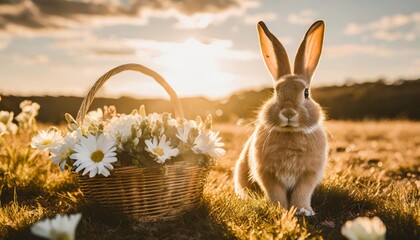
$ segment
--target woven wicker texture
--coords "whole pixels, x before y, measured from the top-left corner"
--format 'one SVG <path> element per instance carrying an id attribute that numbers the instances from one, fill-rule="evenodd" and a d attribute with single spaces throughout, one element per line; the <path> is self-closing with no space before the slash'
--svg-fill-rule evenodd
<path id="1" fill-rule="evenodd" d="M 123 214 L 129 215 L 139 221 L 156 221 L 173 219 L 186 211 L 196 205 L 200 198 L 205 180 L 209 170 L 190 163 L 182 162 L 164 165 L 160 167 L 146 168 L 140 168 L 135 166 L 115 168 L 108 177 L 98 176 L 91 178 L 87 176 L 78 175 L 79 183 L 82 191 L 89 202 L 94 202 L 112 213 Z M 120 72 L 127 70 L 133 70 L 143 73 L 152 77 L 166 90 L 170 97 L 174 108 L 176 117 L 183 117 L 183 110 L 180 101 L 175 92 L 165 80 L 157 73 L 141 65 L 135 64 L 125 64 L 111 70 L 98 79 L 89 92 L 82 103 L 77 116 L 77 122 L 82 123 L 87 112 L 94 98 L 96 93 L 105 82 L 112 76 Z"/>
<path id="2" fill-rule="evenodd" d="M 196 205 L 200 198 L 207 173 L 205 169 L 192 164 L 176 163 L 177 164 L 156 168 L 139 168 L 134 166 L 130 167 L 116 168 L 108 178 L 102 176 L 91 178 L 87 176 L 79 176 L 79 184 L 86 198 L 90 202 L 95 202 L 113 213 L 120 213 L 127 214 L 139 221 L 149 222 L 150 221 L 169 220 L 175 218 L 189 209 Z"/>

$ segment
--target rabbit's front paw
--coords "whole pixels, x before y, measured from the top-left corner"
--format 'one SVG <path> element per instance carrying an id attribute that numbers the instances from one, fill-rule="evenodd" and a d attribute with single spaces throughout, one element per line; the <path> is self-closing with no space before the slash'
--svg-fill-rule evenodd
<path id="1" fill-rule="evenodd" d="M 315 214 L 315 212 L 311 209 L 299 208 L 301 209 L 297 210 L 295 214 L 298 215 L 310 216 L 314 216 Z"/>

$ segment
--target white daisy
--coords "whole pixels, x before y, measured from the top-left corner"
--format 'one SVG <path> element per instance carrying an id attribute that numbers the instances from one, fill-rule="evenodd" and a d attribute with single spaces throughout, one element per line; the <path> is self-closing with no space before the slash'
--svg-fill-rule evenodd
<path id="1" fill-rule="evenodd" d="M 0 136 L 1 136 L 7 133 L 7 126 L 1 122 L 0 123 Z"/>
<path id="2" fill-rule="evenodd" d="M 166 141 L 166 136 L 162 135 L 159 141 L 156 135 L 151 142 L 151 140 L 146 140 L 145 142 L 146 146 L 145 150 L 151 153 L 155 156 L 155 160 L 159 163 L 163 163 L 167 160 L 178 155 L 179 153 L 179 149 L 170 147 L 170 141 Z"/>
<path id="3" fill-rule="evenodd" d="M 384 240 L 385 238 L 386 228 L 383 222 L 377 217 L 371 219 L 367 217 L 359 217 L 352 221 L 348 221 L 342 226 L 341 232 L 347 239 L 352 240 Z"/>
<path id="4" fill-rule="evenodd" d="M 176 127 L 178 124 L 177 120 L 173 118 L 170 118 L 167 123 L 168 123 L 169 126 Z"/>
<path id="5" fill-rule="evenodd" d="M 28 113 L 33 116 L 38 114 L 38 110 L 40 109 L 40 105 L 38 103 L 30 101 L 31 100 L 25 100 L 20 103 L 20 107 L 22 110 L 22 112 Z"/>
<path id="6" fill-rule="evenodd" d="M 0 112 L 0 123 L 4 123 L 2 124 L 7 125 L 12 122 L 14 114 L 13 112 L 1 111 Z"/>
<path id="7" fill-rule="evenodd" d="M 224 146 L 224 144 L 220 142 L 221 138 L 222 137 L 218 137 L 219 132 L 215 132 L 211 131 L 208 132 L 202 131 L 197 137 L 194 142 L 194 145 L 192 149 L 194 153 L 201 154 L 209 154 L 211 157 L 218 158 L 224 155 L 225 154 L 225 150 L 221 148 L 219 148 Z"/>
<path id="8" fill-rule="evenodd" d="M 16 124 L 12 122 L 13 120 L 14 114 L 13 112 L 1 111 L 0 112 L 0 124 L 2 124 L 2 126 L 1 128 L 5 131 L 1 131 L 0 130 L 0 134 L 3 132 L 3 134 L 7 133 L 11 133 L 13 135 L 17 133 L 18 128 Z"/>
<path id="9" fill-rule="evenodd" d="M 156 124 L 156 122 L 162 122 L 162 115 L 157 113 L 151 113 L 153 114 L 149 114 L 147 117 L 148 122 L 151 124 Z"/>
<path id="10" fill-rule="evenodd" d="M 114 139 L 117 139 L 123 143 L 125 143 L 130 140 L 132 139 L 132 130 L 134 129 L 136 133 L 134 137 L 138 138 L 141 137 L 141 132 L 140 125 L 142 122 L 142 118 L 141 116 L 137 114 L 133 115 L 129 114 L 131 115 L 120 115 L 122 116 L 112 118 L 108 125 L 105 126 L 104 132 L 106 135 Z"/>
<path id="11" fill-rule="evenodd" d="M 188 121 L 184 123 L 183 126 L 181 126 L 177 127 L 177 130 L 176 137 L 182 141 L 182 142 L 187 143 L 191 129 L 196 127 L 196 125 L 195 121 Z"/>
<path id="12" fill-rule="evenodd" d="M 79 222 L 81 218 L 81 214 L 79 212 L 78 214 L 68 215 L 70 216 L 64 215 L 58 215 L 52 219 L 47 219 L 40 221 L 31 226 L 31 232 L 35 235 L 44 238 L 54 240 L 64 240 L 62 239 L 71 240 L 75 240 L 75 231 Z"/>
<path id="13" fill-rule="evenodd" d="M 18 114 L 15 119 L 19 122 L 23 124 L 26 123 L 31 123 L 35 118 L 38 114 L 38 110 L 40 109 L 40 105 L 38 103 L 27 100 L 25 100 L 20 103 L 21 113 Z"/>
<path id="14" fill-rule="evenodd" d="M 60 145 L 63 138 L 60 130 L 53 130 L 47 131 L 43 130 L 38 133 L 38 135 L 34 136 L 31 141 L 31 146 L 38 149 L 45 150 L 51 149 L 59 146 Z"/>
<path id="15" fill-rule="evenodd" d="M 75 144 L 73 148 L 75 152 L 69 157 L 76 160 L 72 166 L 77 166 L 75 171 L 78 172 L 84 169 L 82 176 L 89 172 L 89 177 L 93 177 L 97 174 L 101 174 L 105 176 L 111 175 L 108 169 L 113 169 L 112 163 L 117 161 L 116 152 L 115 142 L 111 140 L 102 134 L 97 137 L 90 134 L 86 137 L 82 136 L 79 143 Z"/>
<path id="16" fill-rule="evenodd" d="M 73 145 L 80 139 L 81 133 L 80 129 L 77 130 L 79 131 L 75 131 L 66 135 L 61 143 L 57 147 L 50 150 L 51 154 L 52 154 L 51 158 L 50 158 L 52 162 L 58 165 L 59 165 L 61 171 L 63 171 L 65 167 L 66 161 L 70 155 L 74 152 L 73 149 Z"/>
<path id="17" fill-rule="evenodd" d="M 7 124 L 7 128 L 9 132 L 13 135 L 14 135 L 16 134 L 18 130 L 18 126 L 14 123 L 10 122 L 11 123 Z"/>
<path id="18" fill-rule="evenodd" d="M 91 111 L 88 113 L 87 113 L 83 122 L 83 128 L 89 128 L 89 126 L 98 126 L 101 122 L 103 118 L 103 113 L 102 109 L 98 108 L 97 110 Z"/>

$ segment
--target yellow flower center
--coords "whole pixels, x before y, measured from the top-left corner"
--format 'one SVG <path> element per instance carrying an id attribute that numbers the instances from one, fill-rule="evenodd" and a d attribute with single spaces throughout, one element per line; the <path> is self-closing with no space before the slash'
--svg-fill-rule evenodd
<path id="1" fill-rule="evenodd" d="M 69 240 L 73 239 L 69 236 L 69 234 L 62 232 L 54 230 L 52 230 L 50 231 L 51 239 L 64 240 Z"/>
<path id="2" fill-rule="evenodd" d="M 41 144 L 44 146 L 51 144 L 53 142 L 49 139 L 44 139 L 46 140 L 43 140 Z"/>
<path id="3" fill-rule="evenodd" d="M 98 150 L 94 152 L 91 155 L 91 159 L 92 161 L 97 163 L 102 161 L 104 157 L 104 153 L 102 151 Z"/>
<path id="4" fill-rule="evenodd" d="M 164 150 L 161 148 L 157 147 L 153 149 L 154 153 L 159 156 L 165 155 L 164 154 Z"/>

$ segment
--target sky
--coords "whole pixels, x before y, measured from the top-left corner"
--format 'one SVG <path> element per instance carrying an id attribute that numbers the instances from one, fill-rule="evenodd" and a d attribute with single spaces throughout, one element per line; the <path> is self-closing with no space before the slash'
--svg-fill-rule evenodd
<path id="1" fill-rule="evenodd" d="M 306 31 L 315 20 L 322 19 L 326 22 L 323 54 L 312 82 L 312 86 L 340 85 L 348 81 L 372 81 L 383 78 L 393 81 L 401 78 L 412 79 L 420 77 L 420 0 L 347 1 L 325 0 L 213 0 L 94 0 L 0 0 L 0 95 L 65 95 L 84 96 L 93 84 L 103 73 L 116 66 L 127 63 L 136 63 L 144 65 L 160 73 L 172 86 L 180 97 L 202 96 L 214 99 L 226 97 L 235 92 L 272 86 L 273 82 L 261 57 L 256 29 L 256 22 L 264 21 L 286 48 L 291 62 Z M 110 79 L 101 89 L 98 95 L 111 97 L 128 96 L 145 98 L 165 96 L 165 92 L 151 79 L 135 72 L 124 72 Z"/>

